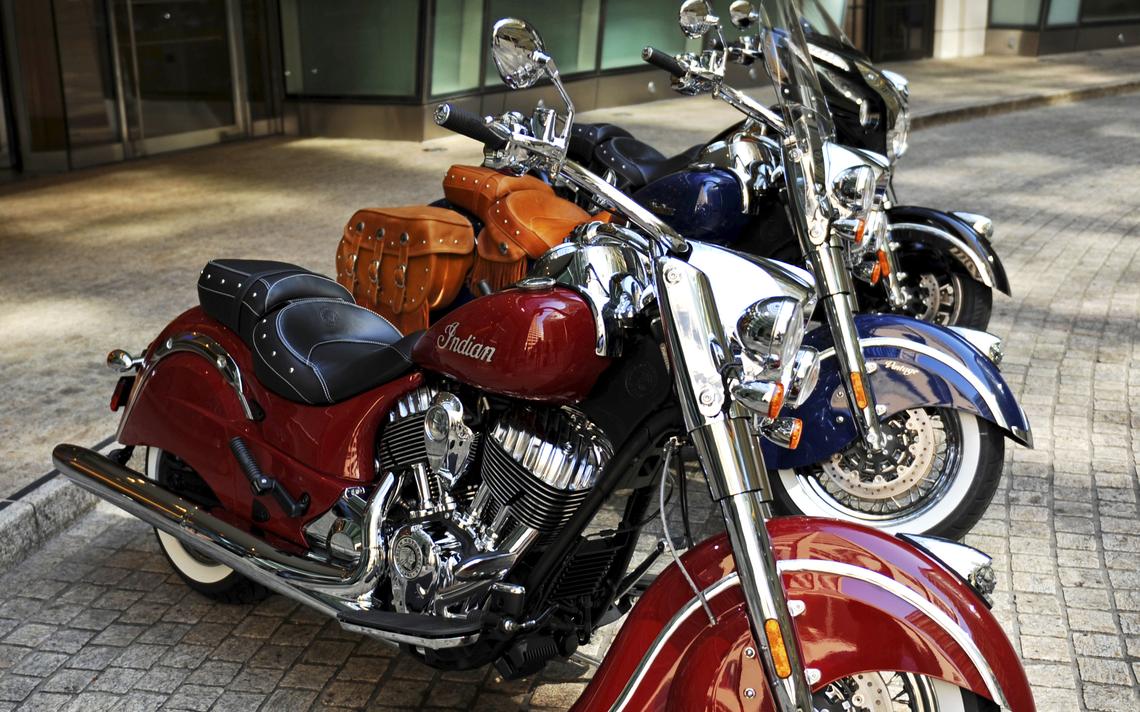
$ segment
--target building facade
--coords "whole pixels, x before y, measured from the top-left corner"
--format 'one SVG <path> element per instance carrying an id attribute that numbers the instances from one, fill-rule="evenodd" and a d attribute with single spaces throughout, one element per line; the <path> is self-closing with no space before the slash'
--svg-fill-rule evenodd
<path id="1" fill-rule="evenodd" d="M 0 0 L 0 174 L 66 170 L 234 139 L 280 133 L 420 140 L 440 133 L 430 118 L 435 105 L 443 99 L 484 114 L 502 112 L 507 93 L 496 75 L 487 50 L 493 20 L 506 16 L 523 16 L 539 28 L 579 110 L 670 97 L 665 75 L 641 62 L 640 49 L 648 44 L 672 52 L 698 48 L 675 27 L 679 0 L 561 0 L 557 3 L 528 0 Z M 821 3 L 846 29 L 853 42 L 878 61 L 978 55 L 986 51 L 1031 54 L 1136 43 L 1140 19 L 1140 0 L 803 0 Z M 513 96 L 512 103 L 554 98 L 548 86 Z"/>

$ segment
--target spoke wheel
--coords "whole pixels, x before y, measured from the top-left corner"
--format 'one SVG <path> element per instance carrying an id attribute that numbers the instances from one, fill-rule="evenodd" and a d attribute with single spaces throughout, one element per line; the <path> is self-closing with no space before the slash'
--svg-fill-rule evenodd
<path id="1" fill-rule="evenodd" d="M 918 319 L 946 326 L 957 324 L 961 311 L 962 278 L 955 273 L 942 273 L 938 274 L 927 272 L 918 275 L 910 284 L 911 302 L 909 306 L 910 313 Z"/>
<path id="2" fill-rule="evenodd" d="M 897 254 L 901 272 L 907 274 L 902 285 L 910 299 L 901 310 L 891 310 L 926 321 L 946 326 L 957 326 L 984 330 L 988 326 L 992 312 L 993 290 L 964 272 L 962 268 L 913 253 L 901 252 Z M 888 307 L 881 296 L 882 307 Z"/>
<path id="3" fill-rule="evenodd" d="M 991 702 L 945 682 L 924 676 L 895 672 L 865 672 L 831 682 L 813 695 L 813 712 L 979 712 L 996 708 Z"/>
<path id="4" fill-rule="evenodd" d="M 965 533 L 980 518 L 999 485 L 1004 453 L 1004 436 L 993 424 L 966 413 L 943 408 L 922 408 L 905 410 L 883 421 L 884 433 L 891 439 L 884 453 L 870 454 L 859 439 L 821 462 L 803 467 L 779 470 L 771 479 L 777 500 L 785 512 L 846 519 L 889 531 L 957 537 Z"/>

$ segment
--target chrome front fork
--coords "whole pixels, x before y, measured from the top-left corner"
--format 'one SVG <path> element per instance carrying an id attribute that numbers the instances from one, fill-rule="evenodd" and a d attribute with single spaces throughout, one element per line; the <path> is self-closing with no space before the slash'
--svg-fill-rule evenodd
<path id="1" fill-rule="evenodd" d="M 842 375 L 843 389 L 860 435 L 869 450 L 875 452 L 883 450 L 886 443 L 870 386 L 868 369 L 858 337 L 854 317 L 857 308 L 851 276 L 843 258 L 842 248 L 834 237 L 818 245 L 813 245 L 807 250 L 834 343 L 835 354 Z"/>
<path id="2" fill-rule="evenodd" d="M 730 351 L 706 274 L 681 260 L 667 256 L 656 259 L 655 277 L 667 347 L 686 427 L 701 461 L 713 498 L 721 507 L 732 548 L 736 568 L 747 607 L 752 635 L 761 651 L 761 660 L 779 712 L 812 712 L 811 692 L 766 526 L 771 489 L 756 433 L 751 430 L 751 417 L 736 404 L 726 401 L 724 375 Z M 776 629 L 787 657 L 787 668 L 781 667 L 770 643 L 769 626 Z"/>

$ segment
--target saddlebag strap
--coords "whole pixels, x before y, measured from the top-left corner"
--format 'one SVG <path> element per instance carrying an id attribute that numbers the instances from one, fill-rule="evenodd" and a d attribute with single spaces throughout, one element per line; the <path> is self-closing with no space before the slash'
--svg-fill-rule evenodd
<path id="1" fill-rule="evenodd" d="M 479 166 L 453 165 L 445 175 L 443 182 L 444 195 L 448 201 L 473 214 L 486 223 L 487 213 L 492 204 L 509 193 L 521 190 L 538 190 L 553 195 L 553 189 L 545 182 L 532 176 L 512 176 Z"/>
<path id="2" fill-rule="evenodd" d="M 534 190 L 521 190 L 509 193 L 491 205 L 484 227 L 479 236 L 476 257 L 471 278 L 473 285 L 484 279 L 496 292 L 516 282 L 525 275 L 529 260 L 534 260 L 565 239 L 577 225 L 592 220 L 589 214 L 571 202 L 560 198 L 549 192 Z"/>
<path id="3" fill-rule="evenodd" d="M 363 209 L 354 214 L 346 227 L 337 252 L 337 280 L 352 292 L 358 303 L 378 313 L 406 334 L 427 328 L 430 311 L 451 304 L 462 287 L 472 264 L 475 241 L 471 223 L 459 213 L 439 207 L 413 206 L 407 207 Z"/>

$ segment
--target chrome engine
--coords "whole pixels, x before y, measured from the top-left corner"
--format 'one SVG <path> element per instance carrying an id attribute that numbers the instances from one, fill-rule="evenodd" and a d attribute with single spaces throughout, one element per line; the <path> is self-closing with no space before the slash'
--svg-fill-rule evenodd
<path id="1" fill-rule="evenodd" d="M 477 435 L 464 422 L 464 406 L 456 395 L 422 387 L 402 399 L 392 410 L 379 438 L 377 458 L 380 485 L 372 496 L 386 496 L 380 547 L 387 554 L 383 574 L 372 604 L 400 611 L 457 616 L 481 607 L 491 586 L 505 577 L 520 556 L 565 525 L 585 499 L 613 452 L 606 437 L 582 415 L 564 408 L 517 408 L 497 416 Z M 344 499 L 305 529 L 310 541 L 336 559 L 357 562 L 365 549 L 359 515 L 368 507 L 360 492 L 348 490 Z"/>

